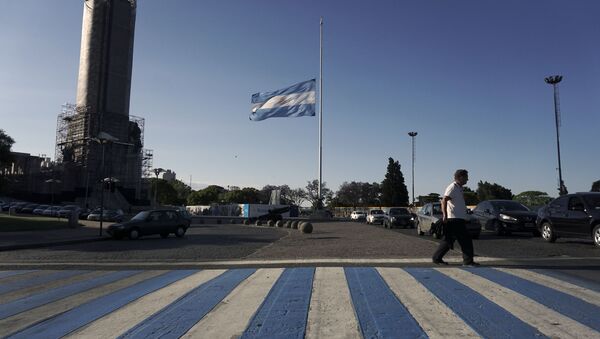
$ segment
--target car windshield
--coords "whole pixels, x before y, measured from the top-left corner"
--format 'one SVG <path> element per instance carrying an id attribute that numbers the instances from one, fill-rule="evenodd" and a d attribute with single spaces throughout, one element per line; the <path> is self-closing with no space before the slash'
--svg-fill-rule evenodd
<path id="1" fill-rule="evenodd" d="M 408 215 L 409 213 L 409 211 L 405 208 L 396 208 L 394 209 L 390 209 L 389 214 L 392 215 Z"/>
<path id="2" fill-rule="evenodd" d="M 441 205 L 442 204 L 435 204 L 437 205 L 432 205 L 433 214 L 435 215 L 436 214 L 442 214 Z"/>
<path id="3" fill-rule="evenodd" d="M 529 211 L 529 209 L 523 205 L 517 202 L 513 201 L 492 201 L 491 203 L 494 208 L 500 211 Z"/>
<path id="4" fill-rule="evenodd" d="M 584 196 L 584 198 L 589 205 L 591 209 L 593 209 L 600 210 L 600 195 L 591 195 L 587 196 Z"/>
<path id="5" fill-rule="evenodd" d="M 150 212 L 148 211 L 143 211 L 141 212 L 140 212 L 131 219 L 132 220 L 143 220 L 147 219 L 148 216 Z"/>
<path id="6" fill-rule="evenodd" d="M 385 213 L 381 210 L 373 210 L 372 209 L 371 214 L 383 214 Z"/>

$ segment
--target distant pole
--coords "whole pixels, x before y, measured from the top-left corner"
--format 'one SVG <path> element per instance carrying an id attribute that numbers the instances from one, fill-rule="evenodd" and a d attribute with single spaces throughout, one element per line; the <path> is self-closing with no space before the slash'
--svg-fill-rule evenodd
<path id="1" fill-rule="evenodd" d="M 321 203 L 322 177 L 322 132 L 323 110 L 323 16 L 320 19 L 320 55 L 319 92 L 319 131 L 319 176 L 317 202 L 317 207 L 321 208 L 322 201 Z"/>
<path id="2" fill-rule="evenodd" d="M 563 77 L 559 75 L 551 76 L 545 78 L 545 82 L 553 86 L 554 94 L 554 101 L 555 121 L 556 129 L 557 149 L 558 161 L 559 183 L 559 195 L 563 195 L 567 194 L 566 186 L 564 184 L 562 177 L 561 159 L 560 150 L 559 128 L 560 124 L 560 109 L 558 88 L 558 84 L 562 79 Z"/>
<path id="3" fill-rule="evenodd" d="M 407 134 L 411 137 L 412 141 L 412 203 L 413 207 L 415 205 L 414 186 L 414 174 L 415 154 L 415 137 L 416 137 L 418 133 L 416 132 L 410 132 Z"/>

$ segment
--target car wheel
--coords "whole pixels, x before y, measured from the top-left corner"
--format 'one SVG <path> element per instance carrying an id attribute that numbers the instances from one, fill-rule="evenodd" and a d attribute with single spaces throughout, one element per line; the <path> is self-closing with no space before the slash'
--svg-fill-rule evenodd
<path id="1" fill-rule="evenodd" d="M 134 240 L 138 239 L 140 237 L 140 233 L 138 229 L 136 228 L 135 228 L 131 230 L 130 231 L 128 235 L 129 239 Z"/>
<path id="2" fill-rule="evenodd" d="M 594 228 L 593 232 L 593 236 L 594 244 L 598 247 L 600 247 L 600 225 L 596 225 Z"/>
<path id="3" fill-rule="evenodd" d="M 168 232 L 164 232 L 160 234 L 161 238 L 166 239 L 164 238 L 168 238 L 169 234 Z"/>
<path id="4" fill-rule="evenodd" d="M 180 238 L 184 236 L 186 232 L 185 228 L 181 226 L 179 226 L 176 230 L 175 235 Z"/>
<path id="5" fill-rule="evenodd" d="M 548 222 L 544 222 L 542 226 L 542 237 L 545 241 L 550 242 L 555 242 L 556 238 L 556 236 L 553 231 L 551 224 Z"/>

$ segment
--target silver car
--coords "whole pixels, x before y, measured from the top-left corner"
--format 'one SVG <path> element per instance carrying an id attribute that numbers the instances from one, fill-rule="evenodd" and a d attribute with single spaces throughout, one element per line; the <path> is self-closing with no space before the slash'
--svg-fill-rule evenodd
<path id="1" fill-rule="evenodd" d="M 426 203 L 417 213 L 417 234 L 421 236 L 426 234 L 431 235 L 438 239 L 442 237 L 441 233 L 435 231 L 434 225 L 441 222 L 442 216 L 441 203 L 437 202 L 438 203 Z M 481 231 L 481 224 L 474 217 L 470 217 L 466 224 L 467 231 L 473 239 L 478 239 Z M 469 210 L 469 215 L 471 214 Z"/>

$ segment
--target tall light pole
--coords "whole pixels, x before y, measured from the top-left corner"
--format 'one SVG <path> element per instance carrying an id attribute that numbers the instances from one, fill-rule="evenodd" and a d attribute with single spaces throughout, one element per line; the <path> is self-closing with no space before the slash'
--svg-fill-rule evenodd
<path id="1" fill-rule="evenodd" d="M 416 137 L 418 133 L 416 132 L 410 132 L 407 134 L 411 137 L 412 141 L 412 202 L 413 206 L 415 205 L 414 188 L 414 173 L 415 153 L 415 137 Z"/>
<path id="2" fill-rule="evenodd" d="M 158 204 L 157 196 L 158 186 L 158 177 L 160 174 L 161 173 L 166 171 L 162 168 L 154 168 L 153 171 L 154 172 L 156 177 L 155 186 L 154 198 L 155 204 L 159 205 Z"/>
<path id="3" fill-rule="evenodd" d="M 556 132 L 557 146 L 558 163 L 559 181 L 559 195 L 564 195 L 568 193 L 565 185 L 562 179 L 562 170 L 561 165 L 560 146 L 559 134 L 560 118 L 560 109 L 558 88 L 558 84 L 562 79 L 563 77 L 559 75 L 551 76 L 545 78 L 545 82 L 552 85 L 554 92 L 554 104 Z"/>

